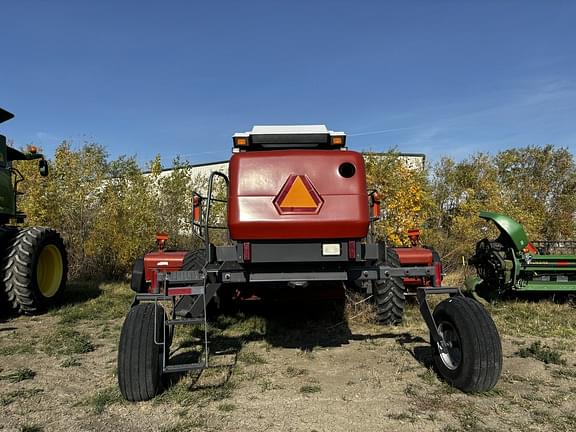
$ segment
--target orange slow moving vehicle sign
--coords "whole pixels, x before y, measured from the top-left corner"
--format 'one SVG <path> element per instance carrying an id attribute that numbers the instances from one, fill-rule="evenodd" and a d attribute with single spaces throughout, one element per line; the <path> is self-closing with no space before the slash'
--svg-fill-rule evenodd
<path id="1" fill-rule="evenodd" d="M 305 175 L 299 175 L 291 174 L 288 179 L 274 200 L 274 205 L 280 214 L 303 214 L 318 213 L 324 201 L 318 193 L 309 178 Z"/>

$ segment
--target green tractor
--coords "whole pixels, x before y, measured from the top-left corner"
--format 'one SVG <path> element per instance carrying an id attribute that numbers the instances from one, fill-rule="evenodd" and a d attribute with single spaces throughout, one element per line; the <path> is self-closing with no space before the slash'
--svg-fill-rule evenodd
<path id="1" fill-rule="evenodd" d="M 517 294 L 529 293 L 540 294 L 552 294 L 559 297 L 569 298 L 576 296 L 576 255 L 556 255 L 544 254 L 545 250 L 536 248 L 537 241 L 531 244 L 522 225 L 510 217 L 501 214 L 489 212 L 481 212 L 480 217 L 495 224 L 500 233 L 497 239 L 490 240 L 486 238 L 479 241 L 476 245 L 475 254 L 467 261 L 476 268 L 478 277 L 467 281 L 467 288 L 488 301 Z"/>
<path id="2" fill-rule="evenodd" d="M 22 152 L 6 145 L 6 136 L 0 135 L 0 298 L 18 313 L 33 314 L 42 312 L 59 297 L 65 287 L 68 267 L 67 255 L 62 238 L 55 230 L 44 227 L 23 227 L 11 224 L 23 224 L 26 215 L 17 210 L 17 197 L 23 193 L 18 191 L 18 186 L 24 179 L 19 170 L 12 165 L 12 161 L 29 160 L 38 160 L 40 175 L 48 176 L 48 165 L 44 157 L 33 148 L 26 152 Z M 12 114 L 0 108 L 0 123 L 13 118 Z"/>

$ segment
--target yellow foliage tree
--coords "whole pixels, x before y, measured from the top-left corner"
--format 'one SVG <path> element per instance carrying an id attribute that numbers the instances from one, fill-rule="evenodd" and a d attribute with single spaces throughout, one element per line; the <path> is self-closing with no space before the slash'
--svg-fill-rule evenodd
<path id="1" fill-rule="evenodd" d="M 376 223 L 375 230 L 377 238 L 381 240 L 385 239 L 393 245 L 400 246 L 409 244 L 407 233 L 408 229 L 424 228 L 424 223 L 429 216 L 432 202 L 425 169 L 414 168 L 407 165 L 406 161 L 396 152 L 391 151 L 386 153 L 365 153 L 365 160 L 368 189 L 377 191 L 381 199 L 382 219 Z"/>
<path id="2" fill-rule="evenodd" d="M 202 179 L 193 181 L 186 166 L 175 160 L 177 169 L 168 174 L 162 172 L 161 160 L 158 156 L 149 164 L 151 171 L 145 174 L 138 166 L 134 158 L 122 156 L 110 162 L 103 147 L 96 144 L 85 144 L 78 149 L 73 149 L 70 143 L 64 142 L 56 150 L 54 159 L 50 163 L 50 174 L 48 178 L 39 177 L 36 164 L 22 162 L 17 165 L 27 179 L 20 189 L 27 193 L 21 197 L 20 207 L 28 214 L 27 224 L 51 226 L 61 232 L 66 243 L 70 262 L 70 278 L 120 278 L 126 275 L 135 259 L 155 247 L 155 232 L 164 231 L 170 235 L 169 248 L 199 248 L 200 242 L 193 238 L 191 227 L 191 196 L 194 183 L 202 183 Z"/>

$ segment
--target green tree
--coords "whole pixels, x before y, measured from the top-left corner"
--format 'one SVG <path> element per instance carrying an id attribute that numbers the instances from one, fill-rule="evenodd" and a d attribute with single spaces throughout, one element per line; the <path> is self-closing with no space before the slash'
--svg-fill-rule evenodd
<path id="1" fill-rule="evenodd" d="M 542 147 L 534 146 L 506 150 L 499 153 L 495 158 L 499 179 L 503 188 L 506 212 L 524 225 L 532 239 L 558 240 L 572 237 L 576 232 L 575 218 L 576 212 L 576 168 L 573 156 L 567 149 L 547 145 Z"/>
<path id="2" fill-rule="evenodd" d="M 70 262 L 69 275 L 73 278 L 83 273 L 85 269 L 90 268 L 90 259 L 86 246 L 93 226 L 98 217 L 102 185 L 108 174 L 107 154 L 103 146 L 93 143 L 85 143 L 78 152 L 72 149 L 70 143 L 63 141 L 56 150 L 55 156 L 50 165 L 51 175 L 46 179 L 41 179 L 35 174 L 30 175 L 30 166 L 20 165 L 29 175 L 25 188 L 27 193 L 22 200 L 22 207 L 28 215 L 28 225 L 48 225 L 61 232 L 66 243 Z"/>
<path id="3" fill-rule="evenodd" d="M 449 158 L 442 158 L 436 165 L 433 172 L 432 183 L 434 206 L 434 211 L 429 221 L 428 242 L 436 248 L 442 258 L 448 270 L 456 268 L 461 262 L 461 257 L 470 257 L 484 222 L 478 218 L 479 211 L 500 211 L 502 207 L 502 192 L 498 179 L 498 172 L 491 156 L 483 153 L 478 153 L 458 163 Z"/>
<path id="4" fill-rule="evenodd" d="M 133 157 L 129 158 L 122 156 L 116 160 L 111 162 L 109 166 L 108 178 L 102 184 L 97 218 L 91 230 L 86 246 L 94 260 L 97 269 L 108 278 L 115 278 L 122 277 L 130 268 L 135 259 L 154 247 L 154 235 L 159 225 L 159 220 L 157 210 L 159 203 L 158 197 L 153 192 L 151 179 L 142 173 Z"/>
<path id="5" fill-rule="evenodd" d="M 475 243 L 483 237 L 493 237 L 497 235 L 493 227 L 477 217 L 482 210 L 502 213 L 512 217 L 524 225 L 531 240 L 556 240 L 576 237 L 576 170 L 573 156 L 568 150 L 548 145 L 518 148 L 502 151 L 494 156 L 478 153 L 458 162 L 445 157 L 435 166 L 432 182 L 435 212 L 430 222 L 429 242 L 438 249 L 448 270 L 456 268 L 461 262 L 462 257 L 467 258 L 472 254 Z"/>

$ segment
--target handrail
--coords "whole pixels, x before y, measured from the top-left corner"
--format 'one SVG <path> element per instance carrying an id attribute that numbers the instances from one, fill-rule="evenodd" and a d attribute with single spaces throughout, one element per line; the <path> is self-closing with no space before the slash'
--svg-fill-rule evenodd
<path id="1" fill-rule="evenodd" d="M 210 246 L 209 233 L 209 229 L 213 227 L 209 223 L 210 213 L 212 201 L 227 202 L 227 201 L 220 200 L 212 197 L 214 181 L 215 177 L 219 177 L 223 179 L 226 185 L 226 192 L 228 195 L 229 179 L 223 172 L 215 171 L 210 174 L 208 186 L 207 199 L 206 209 L 204 221 L 204 238 L 207 263 L 211 263 L 213 261 L 211 256 L 212 252 Z"/>

